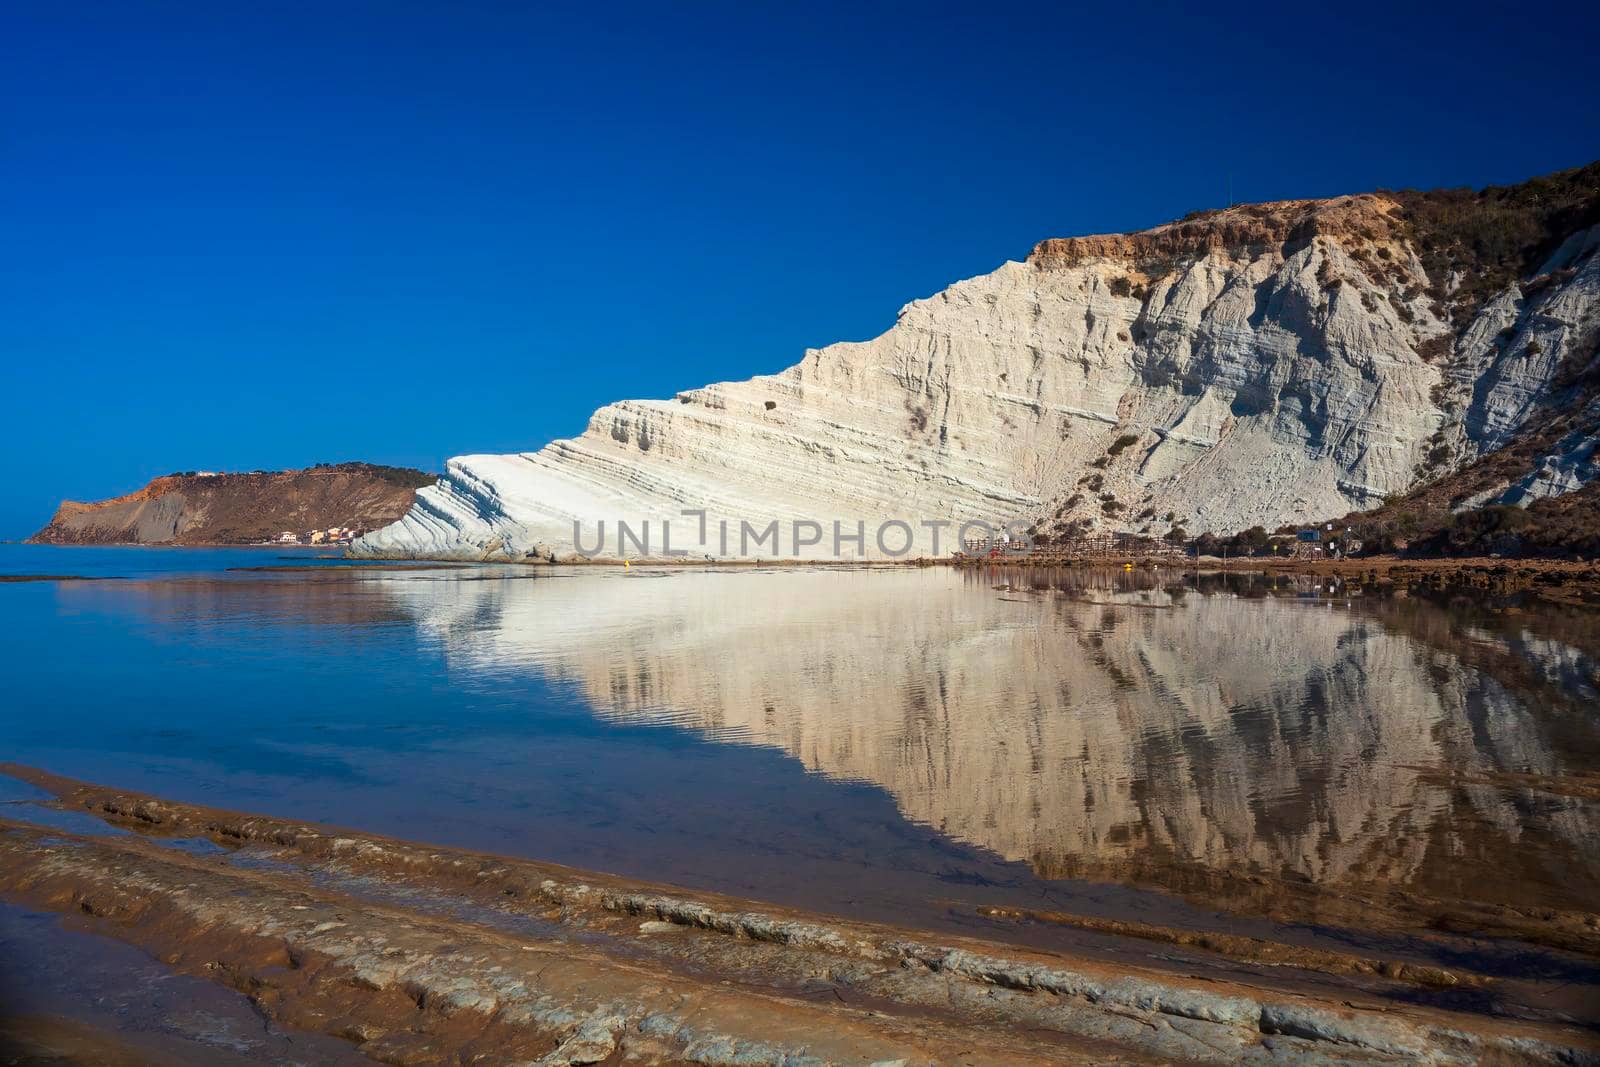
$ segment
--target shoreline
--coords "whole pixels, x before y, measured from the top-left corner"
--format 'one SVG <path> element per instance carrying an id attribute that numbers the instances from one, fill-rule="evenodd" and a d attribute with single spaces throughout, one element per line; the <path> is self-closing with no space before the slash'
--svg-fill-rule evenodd
<path id="1" fill-rule="evenodd" d="M 1286 559 L 1271 557 L 1110 557 L 1093 559 L 1017 556 L 1001 558 L 953 557 L 902 559 L 697 559 L 676 557 L 536 559 L 511 560 L 471 559 L 441 555 L 354 555 L 337 546 L 254 544 L 151 544 L 59 545 L 27 541 L 14 543 L 59 548 L 134 548 L 158 550 L 279 550 L 288 558 L 328 560 L 328 568 L 361 569 L 512 567 L 536 572 L 543 568 L 586 567 L 613 569 L 831 568 L 866 570 L 943 567 L 961 570 L 1112 570 L 1146 572 L 1257 574 L 1330 577 L 1401 594 L 1407 586 L 1461 587 L 1497 595 L 1526 594 L 1551 603 L 1600 608 L 1600 561 L 1537 558 L 1449 557 L 1412 558 L 1392 555 L 1336 559 Z M 8 576 L 5 582 L 79 578 L 69 573 L 41 572 Z M 306 566 L 227 567 L 231 571 L 300 571 Z"/>
<path id="2" fill-rule="evenodd" d="M 1525 558 L 1461 557 L 1421 558 L 1377 556 L 1340 560 L 1309 560 L 1256 557 L 1225 559 L 1218 557 L 1110 557 L 1102 559 L 921 557 L 905 560 L 722 559 L 718 560 L 581 558 L 570 560 L 465 560 L 446 557 L 348 556 L 344 558 L 394 564 L 402 561 L 524 567 L 689 568 L 771 568 L 812 567 L 865 569 L 949 567 L 960 570 L 1007 569 L 1033 570 L 1064 569 L 1327 576 L 1359 580 L 1397 589 L 1409 584 L 1446 582 L 1498 593 L 1530 593 L 1547 601 L 1575 606 L 1600 606 L 1600 561 Z"/>
<path id="3" fill-rule="evenodd" d="M 1208 943 L 1176 941 L 1160 931 L 1128 930 L 1144 944 L 1195 953 L 1189 973 L 855 920 L 526 860 L 173 802 L 6 764 L 0 770 L 50 795 L 39 807 L 75 813 L 71 832 L 0 816 L 0 893 L 15 903 L 79 916 L 92 932 L 134 944 L 185 973 L 241 990 L 274 1023 L 344 1038 L 369 1055 L 395 1062 L 451 1062 L 472 1048 L 490 1047 L 543 1062 L 854 1063 L 873 1062 L 1007 1064 L 1102 1062 L 1111 1057 L 1212 1062 L 1387 1062 L 1396 1057 L 1461 1057 L 1527 1063 L 1600 1061 L 1600 1036 L 1558 1018 L 1511 1018 L 1474 1009 L 1502 980 L 1365 960 L 1345 954 L 1296 955 L 1288 947 L 1217 935 Z M 1209 956 L 1255 961 L 1249 968 L 1204 972 Z M 1049 923 L 1072 917 L 1042 913 L 998 918 Z"/>
<path id="4" fill-rule="evenodd" d="M 974 566 L 1119 567 L 1131 562 L 1136 568 L 1262 570 L 1346 573 L 1376 569 L 1416 568 L 1434 570 L 1513 569 L 1600 574 L 1600 559 L 1591 560 L 1544 557 L 1416 557 L 1381 555 L 1336 559 L 1301 559 L 1267 556 L 1233 557 L 1203 556 L 1149 556 L 1127 555 L 1085 558 L 1011 556 L 1000 558 L 946 556 L 903 559 L 765 558 L 612 557 L 571 556 L 552 560 L 541 558 L 516 559 L 393 553 L 351 555 L 348 544 L 317 545 L 268 542 L 48 542 L 29 538 L 0 543 L 67 549 L 124 548 L 199 550 L 232 549 L 275 549 L 341 553 L 336 557 L 348 561 L 439 563 L 537 567 L 560 566 L 622 566 L 626 563 L 644 566 L 836 566 L 859 567 L 915 566 Z"/>

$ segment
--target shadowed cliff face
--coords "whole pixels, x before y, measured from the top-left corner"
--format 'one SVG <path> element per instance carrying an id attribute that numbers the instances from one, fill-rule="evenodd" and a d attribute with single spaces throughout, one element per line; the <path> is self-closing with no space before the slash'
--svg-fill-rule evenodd
<path id="1" fill-rule="evenodd" d="M 1597 665 L 1580 650 L 1533 634 L 1450 625 L 1432 605 L 1267 598 L 1130 588 L 1121 578 L 1068 576 L 1060 586 L 1019 590 L 954 572 L 620 574 L 602 579 L 469 584 L 393 595 L 442 641 L 455 667 L 502 672 L 525 668 L 578 684 L 601 716 L 682 726 L 723 742 L 778 747 L 823 776 L 873 783 L 889 792 L 906 816 L 1051 876 L 1149 882 L 1183 889 L 1214 878 L 1245 881 L 1257 874 L 1311 884 L 1328 894 L 1374 882 L 1433 896 L 1494 904 L 1585 908 L 1600 887 L 1599 806 L 1588 786 L 1600 743 L 1592 712 Z"/>

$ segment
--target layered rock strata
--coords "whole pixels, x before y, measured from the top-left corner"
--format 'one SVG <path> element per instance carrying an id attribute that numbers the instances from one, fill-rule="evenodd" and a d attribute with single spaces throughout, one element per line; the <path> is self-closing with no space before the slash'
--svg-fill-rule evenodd
<path id="1" fill-rule="evenodd" d="M 599 409 L 582 435 L 525 454 L 460 456 L 399 522 L 357 541 L 357 555 L 473 559 L 632 557 L 860 559 L 948 553 L 966 521 L 1200 533 L 1315 519 L 1370 507 L 1503 446 L 1528 426 L 1586 393 L 1600 328 L 1600 232 L 1582 213 L 1545 222 L 1580 227 L 1479 306 L 1463 308 L 1470 265 L 1440 255 L 1462 241 L 1421 228 L 1399 193 L 1243 206 L 1139 233 L 1043 241 L 1029 257 L 907 305 L 882 336 L 813 350 L 783 373 L 689 390 L 669 400 L 627 400 Z M 1594 475 L 1594 428 L 1586 422 L 1505 493 L 1516 503 L 1576 487 Z"/>

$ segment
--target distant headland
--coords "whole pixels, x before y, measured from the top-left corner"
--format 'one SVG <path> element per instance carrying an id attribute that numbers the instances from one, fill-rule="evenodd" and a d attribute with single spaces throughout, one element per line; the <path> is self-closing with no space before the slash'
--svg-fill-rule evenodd
<path id="1" fill-rule="evenodd" d="M 49 524 L 28 539 L 34 543 L 69 545 L 98 544 L 229 545 L 267 543 L 340 543 L 397 520 L 409 510 L 417 489 L 433 483 L 437 477 L 415 469 L 346 461 L 294 470 L 235 473 L 184 471 L 158 477 L 136 492 L 96 502 L 63 501 Z"/>

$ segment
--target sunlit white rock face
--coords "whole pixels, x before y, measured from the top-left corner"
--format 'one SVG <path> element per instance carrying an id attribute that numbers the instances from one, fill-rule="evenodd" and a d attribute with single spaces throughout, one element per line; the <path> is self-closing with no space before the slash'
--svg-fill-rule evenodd
<path id="1" fill-rule="evenodd" d="M 460 456 L 401 521 L 358 540 L 357 555 L 481 559 L 567 558 L 581 551 L 612 557 L 847 558 L 945 554 L 955 546 L 957 525 L 1056 516 L 1122 529 L 1224 531 L 1343 514 L 1415 485 L 1442 441 L 1455 465 L 1504 442 L 1530 417 L 1600 303 L 1600 265 L 1594 232 L 1578 235 L 1558 256 L 1563 279 L 1527 299 L 1514 287 L 1486 306 L 1463 336 L 1460 359 L 1418 354 L 1448 331 L 1425 293 L 1430 281 L 1381 196 L 1243 208 L 1217 216 L 1201 239 L 1171 226 L 1128 236 L 1045 242 L 1030 257 L 905 306 L 892 329 L 872 340 L 812 350 L 783 373 L 689 390 L 669 400 L 626 400 L 598 410 L 583 435 L 524 454 Z M 1568 487 L 1594 473 L 1589 449 L 1544 481 Z"/>

